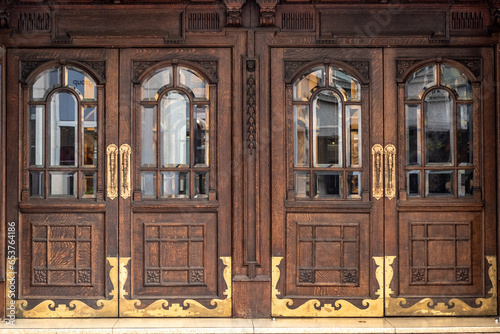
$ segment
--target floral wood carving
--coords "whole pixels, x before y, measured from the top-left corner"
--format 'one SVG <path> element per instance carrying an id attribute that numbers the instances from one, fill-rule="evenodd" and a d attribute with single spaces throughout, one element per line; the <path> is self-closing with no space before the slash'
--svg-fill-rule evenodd
<path id="1" fill-rule="evenodd" d="M 367 61 L 346 61 L 347 64 L 351 66 L 360 73 L 364 80 L 368 81 L 370 79 L 370 75 L 369 62 Z"/>
<path id="2" fill-rule="evenodd" d="M 421 60 L 412 59 L 410 60 L 398 60 L 396 61 L 397 73 L 397 77 L 398 79 L 402 79 L 408 69 L 409 68 L 414 64 L 420 61 Z"/>
<path id="3" fill-rule="evenodd" d="M 458 62 L 462 64 L 468 68 L 474 75 L 477 79 L 478 78 L 481 76 L 481 59 L 454 59 Z"/>
<path id="4" fill-rule="evenodd" d="M 148 61 L 141 61 L 135 62 L 134 60 L 133 65 L 134 81 L 137 81 L 140 76 L 149 68 L 157 63 L 158 62 Z"/>
<path id="5" fill-rule="evenodd" d="M 288 82 L 293 76 L 297 70 L 305 64 L 309 62 L 307 61 L 285 61 L 285 81 Z"/>
<path id="6" fill-rule="evenodd" d="M 96 74 L 98 74 L 100 78 L 104 80 L 106 77 L 105 68 L 106 62 L 104 61 L 80 61 L 84 64 L 85 64 L 94 70 Z"/>
<path id="7" fill-rule="evenodd" d="M 314 283 L 313 276 L 313 270 L 307 269 L 300 269 L 299 272 L 299 283 Z"/>
<path id="8" fill-rule="evenodd" d="M 212 82 L 213 81 L 217 81 L 218 77 L 218 68 L 217 70 L 218 65 L 217 61 L 199 61 L 198 64 L 199 64 L 210 74 Z"/>
<path id="9" fill-rule="evenodd" d="M 423 269 L 412 269 L 412 282 L 424 282 L 425 280 L 425 270 Z"/>
<path id="10" fill-rule="evenodd" d="M 22 62 L 21 65 L 21 78 L 23 82 L 25 82 L 28 76 L 38 67 L 42 64 L 46 62 L 44 61 L 31 61 L 29 62 Z"/>
<path id="11" fill-rule="evenodd" d="M 247 135 L 248 147 L 250 150 L 251 155 L 256 148 L 256 82 L 254 74 L 255 70 L 256 62 L 255 60 L 247 60 L 246 64 L 248 75 L 246 84 L 247 84 L 246 94 L 247 114 Z"/>
<path id="12" fill-rule="evenodd" d="M 342 283 L 346 283 L 357 284 L 358 282 L 357 274 L 357 270 L 343 270 L 342 273 Z"/>

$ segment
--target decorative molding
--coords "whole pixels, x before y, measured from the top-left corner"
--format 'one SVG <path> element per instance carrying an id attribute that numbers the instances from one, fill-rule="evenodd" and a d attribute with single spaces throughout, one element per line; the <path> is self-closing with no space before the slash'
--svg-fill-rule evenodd
<path id="1" fill-rule="evenodd" d="M 106 62 L 104 61 L 78 61 L 88 66 L 103 80 L 107 79 L 106 78 L 106 72 L 105 70 L 106 66 Z"/>
<path id="2" fill-rule="evenodd" d="M 289 82 L 299 68 L 308 63 L 310 62 L 308 61 L 286 61 L 284 62 L 285 72 L 285 82 Z"/>
<path id="3" fill-rule="evenodd" d="M 362 76 L 365 81 L 369 81 L 370 79 L 370 74 L 369 61 L 345 61 L 345 63 L 349 65 L 355 69 Z"/>
<path id="4" fill-rule="evenodd" d="M 227 11 L 226 21 L 226 25 L 232 27 L 241 26 L 242 24 L 241 20 L 242 8 L 243 4 L 245 4 L 246 0 L 224 0 L 224 4 L 226 5 Z"/>
<path id="5" fill-rule="evenodd" d="M 397 75 L 397 79 L 401 79 L 405 76 L 406 72 L 411 66 L 420 61 L 422 60 L 418 59 L 411 59 L 407 60 L 405 59 L 401 60 L 399 59 L 397 60 L 396 61 Z"/>
<path id="6" fill-rule="evenodd" d="M 45 63 L 47 61 L 32 61 L 24 62 L 25 61 L 21 62 L 21 80 L 24 82 L 26 82 L 26 80 L 31 73 L 37 68 L 41 65 Z"/>
<path id="7" fill-rule="evenodd" d="M 198 61 L 197 63 L 201 65 L 207 72 L 211 77 L 211 80 L 214 82 L 218 81 L 218 62 L 215 60 L 211 60 L 213 61 Z"/>
<path id="8" fill-rule="evenodd" d="M 159 62 L 153 61 L 134 61 L 133 64 L 133 81 L 136 82 L 143 73 L 152 66 L 158 63 Z"/>
<path id="9" fill-rule="evenodd" d="M 194 299 L 186 299 L 181 303 L 171 303 L 164 299 L 157 300 L 145 307 L 141 307 L 142 302 L 137 299 L 129 299 L 125 298 L 130 295 L 125 289 L 125 282 L 130 279 L 127 267 L 131 257 L 120 257 L 119 271 L 120 283 L 120 316 L 123 317 L 231 317 L 232 311 L 231 257 L 219 257 L 224 266 L 223 273 L 223 278 L 227 288 L 223 293 L 226 297 L 225 299 L 212 299 L 210 302 L 211 308 L 208 308 Z"/>
<path id="10" fill-rule="evenodd" d="M 278 289 L 278 282 L 280 278 L 280 267 L 283 257 L 272 257 L 272 316 L 291 317 L 381 317 L 384 313 L 384 303 L 383 299 L 384 293 L 384 286 L 383 282 L 384 276 L 384 257 L 373 257 L 376 266 L 375 275 L 379 288 L 375 293 L 378 297 L 375 299 L 364 299 L 361 304 L 366 308 L 359 308 L 348 301 L 344 300 L 337 300 L 332 304 L 324 303 L 317 299 L 309 300 L 299 306 L 295 307 L 293 299 L 283 298 L 282 294 Z"/>
<path id="11" fill-rule="evenodd" d="M 474 59 L 452 59 L 467 67 L 477 79 L 481 77 L 481 68 L 482 63 L 481 59 L 478 58 Z"/>
<path id="12" fill-rule="evenodd" d="M 486 260 L 489 265 L 488 276 L 491 286 L 488 292 L 489 297 L 483 298 L 476 298 L 474 307 L 457 298 L 451 298 L 446 302 L 437 302 L 431 298 L 424 298 L 411 305 L 406 298 L 392 296 L 396 293 L 390 288 L 394 274 L 394 270 L 393 266 L 396 256 L 385 256 L 385 303 L 386 315 L 395 316 L 488 316 L 497 314 L 497 269 L 496 256 L 486 256 Z"/>
<path id="13" fill-rule="evenodd" d="M 260 26 L 270 27 L 274 27 L 276 23 L 275 20 L 275 14 L 276 6 L 278 2 L 278 0 L 256 0 L 256 1 L 260 8 Z"/>
<path id="14" fill-rule="evenodd" d="M 246 69 L 248 73 L 246 84 L 246 94 L 247 116 L 247 135 L 248 147 L 251 155 L 253 152 L 256 148 L 256 80 L 254 75 L 256 63 L 256 61 L 249 58 L 246 62 Z"/>
<path id="15" fill-rule="evenodd" d="M 97 309 L 92 307 L 80 300 L 72 300 L 68 303 L 57 303 L 52 300 L 46 300 L 39 303 L 32 308 L 27 300 L 13 300 L 8 296 L 7 303 L 15 302 L 16 316 L 20 318 L 67 318 L 90 317 L 118 317 L 118 257 L 108 257 L 107 262 L 109 266 L 109 278 L 112 290 L 109 294 L 113 299 L 96 300 Z M 10 285 L 6 284 L 8 294 Z"/>

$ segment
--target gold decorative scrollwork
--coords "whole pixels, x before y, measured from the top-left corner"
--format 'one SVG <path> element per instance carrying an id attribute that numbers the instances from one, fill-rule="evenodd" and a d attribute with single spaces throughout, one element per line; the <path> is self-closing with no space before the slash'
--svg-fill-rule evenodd
<path id="1" fill-rule="evenodd" d="M 147 307 L 139 308 L 142 303 L 139 299 L 125 299 L 129 294 L 124 288 L 128 275 L 128 271 L 126 267 L 131 258 L 120 258 L 120 316 L 125 317 L 230 317 L 232 313 L 231 262 L 231 257 L 220 257 L 224 265 L 223 278 L 228 288 L 222 293 L 227 297 L 224 299 L 212 299 L 209 304 L 215 307 L 211 310 L 197 301 L 192 299 L 187 299 L 183 301 L 182 305 L 177 303 L 171 303 L 164 299 L 157 300 Z"/>
<path id="2" fill-rule="evenodd" d="M 394 198 L 396 194 L 396 179 L 395 175 L 396 165 L 396 149 L 394 145 L 390 144 L 385 146 L 384 150 L 385 170 L 385 197 L 390 200 Z"/>
<path id="3" fill-rule="evenodd" d="M 384 274 L 383 269 L 383 257 L 372 257 L 377 267 L 375 272 L 375 276 L 380 288 L 374 293 L 379 297 L 376 299 L 364 299 L 361 304 L 367 308 L 361 309 L 354 305 L 350 302 L 345 300 L 338 300 L 333 304 L 323 304 L 317 299 L 308 300 L 303 304 L 295 308 L 290 308 L 294 302 L 292 299 L 284 298 L 277 298 L 281 293 L 277 287 L 280 276 L 280 272 L 279 265 L 284 257 L 272 257 L 272 315 L 286 317 L 378 317 L 383 316 L 384 308 L 383 298 L 384 292 L 383 278 Z"/>
<path id="4" fill-rule="evenodd" d="M 107 261 L 110 267 L 109 276 L 113 289 L 109 294 L 113 299 L 109 299 L 98 300 L 95 305 L 99 308 L 95 309 L 80 300 L 71 300 L 68 304 L 60 303 L 59 304 L 52 300 L 46 300 L 41 302 L 31 309 L 27 309 L 28 305 L 28 301 L 24 300 L 15 300 L 16 316 L 20 318 L 65 318 L 88 317 L 118 317 L 118 258 L 116 257 L 108 257 Z M 9 298 L 6 302 L 10 303 Z"/>
<path id="5" fill-rule="evenodd" d="M 120 174 L 120 195 L 123 199 L 127 199 L 131 193 L 131 170 L 130 166 L 131 166 L 130 160 L 131 156 L 131 147 L 127 144 L 122 144 L 120 147 L 120 161 L 121 165 Z"/>
<path id="6" fill-rule="evenodd" d="M 459 299 L 455 298 L 451 298 L 447 303 L 441 302 L 436 303 L 432 298 L 425 298 L 420 300 L 411 306 L 406 306 L 407 302 L 406 298 L 397 298 L 390 296 L 394 294 L 390 286 L 394 273 L 392 265 L 397 256 L 385 256 L 385 263 L 386 272 L 385 283 L 385 300 L 386 314 L 392 316 L 404 316 L 408 315 L 415 316 L 481 316 L 496 315 L 497 309 L 497 269 L 496 256 L 486 256 L 486 259 L 490 266 L 488 270 L 488 276 L 491 282 L 492 286 L 488 293 L 489 297 L 485 298 L 477 298 L 475 302 L 475 306 L 471 306 Z"/>
<path id="7" fill-rule="evenodd" d="M 375 144 L 372 148 L 372 158 L 373 171 L 372 175 L 373 179 L 372 186 L 372 194 L 375 199 L 378 200 L 383 197 L 384 191 L 383 185 L 382 166 L 382 157 L 384 149 L 380 144 Z"/>
<path id="8" fill-rule="evenodd" d="M 107 148 L 106 152 L 107 156 L 107 197 L 112 200 L 118 196 L 118 181 L 117 177 L 118 161 L 118 147 L 114 144 L 110 144 Z"/>

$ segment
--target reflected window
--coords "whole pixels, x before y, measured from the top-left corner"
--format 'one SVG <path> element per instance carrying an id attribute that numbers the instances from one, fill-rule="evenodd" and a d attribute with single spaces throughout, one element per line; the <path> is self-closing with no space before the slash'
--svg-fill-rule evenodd
<path id="1" fill-rule="evenodd" d="M 473 195 L 473 174 L 474 168 L 473 161 L 474 133 L 472 96 L 473 88 L 472 83 L 465 73 L 448 64 L 433 64 L 416 70 L 405 83 L 405 142 L 407 190 L 407 195 L 414 198 L 429 197 L 465 197 Z"/>
<path id="2" fill-rule="evenodd" d="M 142 199 L 189 198 L 208 198 L 210 173 L 209 152 L 210 86 L 206 79 L 196 71 L 188 67 L 173 65 L 156 70 L 141 83 L 141 112 L 141 185 Z"/>
<path id="3" fill-rule="evenodd" d="M 361 198 L 362 157 L 361 152 L 361 86 L 357 79 L 347 73 L 344 69 L 331 66 L 318 66 L 308 70 L 295 81 L 292 88 L 293 92 L 293 134 L 294 150 L 293 173 L 295 193 L 295 197 L 299 199 L 348 199 Z"/>
<path id="4" fill-rule="evenodd" d="M 30 182 L 30 193 L 32 197 L 44 198 L 59 197 L 78 198 L 96 198 L 97 170 L 97 145 L 98 141 L 97 130 L 98 113 L 97 102 L 97 85 L 92 76 L 76 66 L 60 65 L 43 71 L 35 77 L 34 81 L 29 88 L 30 92 L 28 134 L 28 155 Z"/>

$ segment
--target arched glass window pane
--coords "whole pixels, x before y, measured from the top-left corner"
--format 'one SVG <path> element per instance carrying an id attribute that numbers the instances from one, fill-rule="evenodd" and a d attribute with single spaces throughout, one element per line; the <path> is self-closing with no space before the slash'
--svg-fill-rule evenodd
<path id="1" fill-rule="evenodd" d="M 458 155 L 457 157 L 459 166 L 472 166 L 473 164 L 473 105 L 469 103 L 470 104 L 457 104 L 457 151 Z"/>
<path id="2" fill-rule="evenodd" d="M 61 87 L 61 69 L 59 66 L 44 71 L 37 76 L 35 82 L 31 88 L 31 101 L 41 101 L 45 99 L 50 90 L 56 87 Z"/>
<path id="3" fill-rule="evenodd" d="M 57 92 L 51 97 L 49 105 L 50 111 L 50 158 L 51 166 L 78 166 L 77 157 L 78 147 L 78 142 L 76 134 L 78 129 L 78 103 L 76 98 L 73 94 L 66 92 Z"/>
<path id="4" fill-rule="evenodd" d="M 30 166 L 44 167 L 44 155 L 45 127 L 45 109 L 43 105 L 31 105 L 29 109 L 30 110 L 29 123 L 29 156 Z"/>
<path id="5" fill-rule="evenodd" d="M 405 97 L 407 100 L 414 99 L 420 99 L 425 91 L 427 89 L 437 84 L 436 77 L 436 65 L 429 65 L 431 66 L 424 67 L 413 73 L 406 83 L 405 88 Z"/>
<path id="6" fill-rule="evenodd" d="M 456 95 L 458 99 L 463 100 L 472 100 L 472 83 L 464 73 L 457 69 L 448 65 L 441 64 L 441 85 L 445 86 L 451 89 Z"/>
<path id="7" fill-rule="evenodd" d="M 313 142 L 313 159 L 315 167 L 327 167 L 331 166 L 342 167 L 342 103 L 340 98 L 335 92 L 328 90 L 320 92 L 313 101 L 313 129 L 314 133 Z"/>
<path id="8" fill-rule="evenodd" d="M 161 130 L 161 162 L 164 167 L 177 167 L 180 165 L 189 165 L 189 153 L 190 149 L 189 145 L 190 129 L 190 110 L 189 99 L 182 92 L 174 91 L 170 91 L 161 99 L 161 112 L 160 116 Z"/>
<path id="9" fill-rule="evenodd" d="M 209 105 L 195 105 L 193 111 L 193 116 L 195 123 L 195 128 L 193 133 L 194 137 L 194 162 L 195 166 L 209 166 L 209 149 L 208 151 L 209 143 Z"/>
<path id="10" fill-rule="evenodd" d="M 141 87 L 141 93 L 143 101 L 156 101 L 162 88 L 168 86 L 172 85 L 173 80 L 172 77 L 172 67 L 167 67 L 159 70 L 154 73 L 149 79 L 145 80 Z"/>
<path id="11" fill-rule="evenodd" d="M 293 88 L 293 95 L 294 101 L 309 101 L 313 93 L 320 88 L 325 86 L 325 70 L 323 66 L 319 67 L 316 67 L 307 72 L 294 83 Z"/>
<path id="12" fill-rule="evenodd" d="M 453 164 L 453 139 L 454 135 L 453 112 L 453 100 L 449 93 L 443 89 L 434 89 L 427 94 L 424 105 L 425 121 L 425 153 L 427 165 L 449 165 Z"/>
<path id="13" fill-rule="evenodd" d="M 304 167 L 308 167 L 309 165 L 309 105 L 299 105 L 294 107 L 294 152 L 295 160 L 294 162 L 295 166 Z"/>
<path id="14" fill-rule="evenodd" d="M 205 101 L 209 99 L 209 86 L 207 82 L 196 72 L 190 69 L 182 67 L 178 67 L 178 82 L 179 86 L 185 88 L 193 93 L 193 97 L 197 100 L 203 100 Z"/>
<path id="15" fill-rule="evenodd" d="M 65 76 L 65 86 L 73 88 L 79 94 L 81 99 L 88 101 L 93 101 L 97 99 L 97 87 L 95 81 L 87 74 L 81 70 L 67 65 Z"/>
<path id="16" fill-rule="evenodd" d="M 345 100 L 350 101 L 355 101 L 359 102 L 361 98 L 361 91 L 359 82 L 354 78 L 348 74 L 342 69 L 338 68 L 331 67 L 329 68 L 330 74 L 330 79 L 329 86 L 335 88 L 341 92 Z"/>

